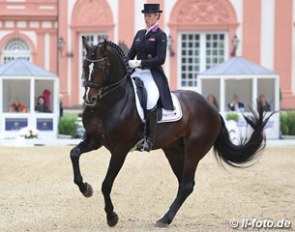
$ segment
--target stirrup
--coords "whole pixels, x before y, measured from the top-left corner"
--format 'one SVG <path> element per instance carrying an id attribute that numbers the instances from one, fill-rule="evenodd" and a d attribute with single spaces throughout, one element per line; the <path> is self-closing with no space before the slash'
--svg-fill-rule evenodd
<path id="1" fill-rule="evenodd" d="M 140 151 L 144 151 L 144 146 L 145 140 L 142 140 L 138 142 L 135 146 L 135 150 Z"/>
<path id="2" fill-rule="evenodd" d="M 151 139 L 147 138 L 148 139 L 145 139 L 143 143 L 139 144 L 138 143 L 137 150 L 141 151 L 145 151 L 150 152 L 152 149 L 153 145 L 153 141 Z"/>

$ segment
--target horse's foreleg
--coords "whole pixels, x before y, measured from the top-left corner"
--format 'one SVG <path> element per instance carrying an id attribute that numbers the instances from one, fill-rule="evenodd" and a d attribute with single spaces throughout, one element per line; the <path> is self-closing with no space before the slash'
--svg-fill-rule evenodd
<path id="1" fill-rule="evenodd" d="M 71 150 L 70 155 L 72 163 L 74 175 L 74 183 L 78 185 L 80 192 L 86 197 L 91 197 L 93 193 L 93 191 L 91 185 L 85 182 L 84 184 L 83 179 L 80 170 L 79 161 L 81 154 L 97 149 L 101 146 L 97 143 L 88 138 L 86 138 L 75 147 Z"/>
<path id="2" fill-rule="evenodd" d="M 127 153 L 125 155 L 121 155 L 121 154 L 117 156 L 113 154 L 112 154 L 107 173 L 105 178 L 102 184 L 102 192 L 104 197 L 105 205 L 106 219 L 107 217 L 107 224 L 111 227 L 115 226 L 116 225 L 118 221 L 118 217 L 116 213 L 114 212 L 114 208 L 110 195 L 114 181 L 124 163 Z"/>

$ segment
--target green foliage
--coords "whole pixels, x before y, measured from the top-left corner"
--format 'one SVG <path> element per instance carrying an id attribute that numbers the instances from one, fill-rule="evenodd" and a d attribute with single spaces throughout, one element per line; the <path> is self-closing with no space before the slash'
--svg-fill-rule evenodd
<path id="1" fill-rule="evenodd" d="M 77 115 L 75 114 L 65 114 L 61 119 L 60 117 L 58 128 L 59 134 L 70 135 L 73 137 L 75 137 L 77 132 L 77 123 L 76 125 Z"/>
<path id="2" fill-rule="evenodd" d="M 295 135 L 295 111 L 287 111 L 289 112 L 284 112 L 280 114 L 280 123 L 281 131 L 283 135 Z"/>
<path id="3" fill-rule="evenodd" d="M 227 121 L 233 120 L 237 122 L 239 121 L 239 114 L 238 114 L 234 112 L 229 112 L 225 115 L 227 116 L 225 117 Z"/>

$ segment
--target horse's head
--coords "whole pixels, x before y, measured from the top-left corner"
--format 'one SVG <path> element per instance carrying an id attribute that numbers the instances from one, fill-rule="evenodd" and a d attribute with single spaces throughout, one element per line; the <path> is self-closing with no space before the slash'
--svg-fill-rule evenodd
<path id="1" fill-rule="evenodd" d="M 93 106 L 97 103 L 98 100 L 104 96 L 120 83 L 120 81 L 126 73 L 126 66 L 124 61 L 122 62 L 120 51 L 116 53 L 116 49 L 120 49 L 117 45 L 105 40 L 105 41 L 95 46 L 89 46 L 85 37 L 82 37 L 83 45 L 87 52 L 84 60 L 83 67 L 83 72 L 85 91 L 83 98 L 86 104 L 86 105 Z M 94 64 L 93 65 L 91 73 L 89 68 L 90 64 Z"/>
<path id="2" fill-rule="evenodd" d="M 85 92 L 83 98 L 87 106 L 88 105 L 95 105 L 98 97 L 100 95 L 103 88 L 106 84 L 107 79 L 109 75 L 110 65 L 107 54 L 107 46 L 106 41 L 100 45 L 93 46 L 89 46 L 87 42 L 85 37 L 82 37 L 83 45 L 87 52 L 84 61 L 83 65 L 83 69 L 85 81 L 84 80 Z M 94 64 L 93 65 L 91 73 L 89 68 L 90 64 Z"/>

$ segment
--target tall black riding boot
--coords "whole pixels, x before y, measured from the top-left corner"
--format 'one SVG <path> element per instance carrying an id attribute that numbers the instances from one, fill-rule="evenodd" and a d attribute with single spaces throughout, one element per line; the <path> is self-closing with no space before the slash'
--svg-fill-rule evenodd
<path id="1" fill-rule="evenodd" d="M 155 141 L 155 135 L 157 124 L 157 106 L 156 106 L 152 109 L 147 111 L 146 120 L 146 135 L 143 143 L 139 149 L 141 150 L 148 151 L 148 152 L 152 150 L 153 145 Z"/>

